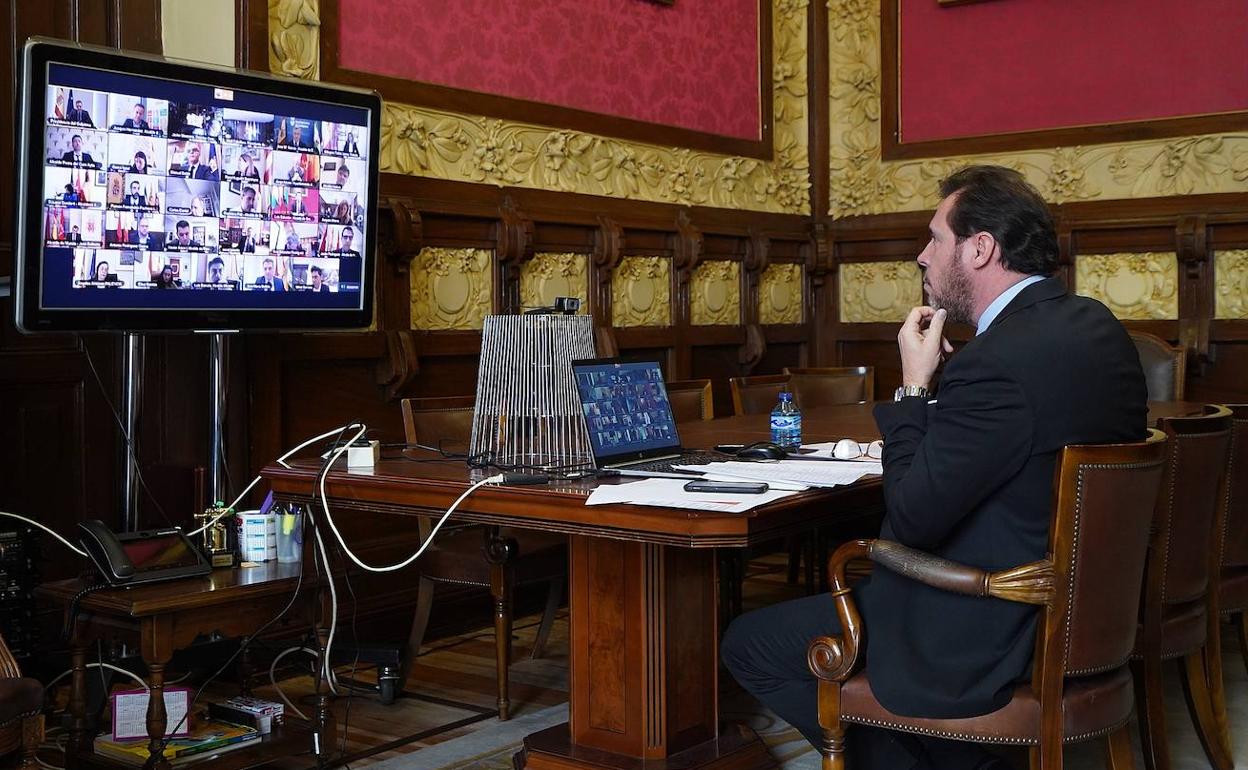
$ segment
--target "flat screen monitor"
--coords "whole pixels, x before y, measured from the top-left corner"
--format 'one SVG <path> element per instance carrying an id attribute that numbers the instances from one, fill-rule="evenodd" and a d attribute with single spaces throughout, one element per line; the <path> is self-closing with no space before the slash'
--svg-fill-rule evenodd
<path id="1" fill-rule="evenodd" d="M 27 331 L 286 329 L 361 328 L 371 323 L 374 291 L 380 100 L 374 92 L 256 74 L 43 39 L 31 39 L 24 48 L 19 114 L 15 305 L 17 326 Z"/>

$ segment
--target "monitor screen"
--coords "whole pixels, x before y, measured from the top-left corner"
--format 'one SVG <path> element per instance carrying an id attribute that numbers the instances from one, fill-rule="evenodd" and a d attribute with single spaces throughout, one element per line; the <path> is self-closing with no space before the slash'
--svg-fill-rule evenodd
<path id="1" fill-rule="evenodd" d="M 599 464 L 613 459 L 638 457 L 660 449 L 678 449 L 681 443 L 658 362 L 627 363 L 611 360 L 573 361 L 573 370 L 591 445 L 596 460 Z"/>
<path id="2" fill-rule="evenodd" d="M 187 64 L 37 39 L 26 44 L 21 112 L 23 173 L 19 181 L 18 325 L 27 330 L 274 328 L 348 328 L 366 326 L 371 322 L 380 100 L 374 93 Z"/>

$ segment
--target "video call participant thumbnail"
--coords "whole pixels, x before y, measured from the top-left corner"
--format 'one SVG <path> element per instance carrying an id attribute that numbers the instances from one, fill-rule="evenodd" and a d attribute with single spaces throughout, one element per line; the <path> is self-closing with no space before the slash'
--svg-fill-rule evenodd
<path id="1" fill-rule="evenodd" d="M 195 142 L 176 142 L 170 145 L 170 153 L 174 157 L 169 172 L 171 176 L 181 176 L 191 179 L 203 181 L 219 181 L 220 176 L 217 164 L 216 144 Z"/>
<path id="2" fill-rule="evenodd" d="M 98 168 L 102 165 L 91 154 L 83 149 L 84 140 L 82 134 L 76 133 L 71 138 L 71 148 L 61 154 L 60 159 L 62 163 L 75 167 Z"/>
<path id="3" fill-rule="evenodd" d="M 262 262 L 262 274 L 255 279 L 254 285 L 264 290 L 281 292 L 286 290 L 286 285 L 282 278 L 276 275 L 276 264 L 274 259 L 266 257 Z"/>
<path id="4" fill-rule="evenodd" d="M 170 251 L 197 252 L 203 252 L 207 250 L 202 238 L 196 238 L 192 231 L 191 222 L 186 219 L 178 219 L 173 223 L 172 236 L 168 238 L 165 244 L 165 250 Z"/>
<path id="5" fill-rule="evenodd" d="M 152 288 L 157 289 L 180 289 L 182 286 L 181 280 L 175 276 L 174 270 L 171 265 L 165 265 L 159 272 L 152 275 Z"/>
<path id="6" fill-rule="evenodd" d="M 143 99 L 122 95 L 111 95 L 110 100 L 112 105 L 110 111 L 113 116 L 113 120 L 109 130 L 143 134 L 148 135 L 160 135 L 164 133 L 154 125 L 148 110 L 148 106 Z"/>
<path id="7" fill-rule="evenodd" d="M 240 282 L 232 277 L 233 273 L 227 271 L 226 260 L 219 256 L 214 256 L 207 261 L 205 280 L 203 285 L 196 284 L 195 288 L 210 288 L 216 290 L 239 290 Z"/>

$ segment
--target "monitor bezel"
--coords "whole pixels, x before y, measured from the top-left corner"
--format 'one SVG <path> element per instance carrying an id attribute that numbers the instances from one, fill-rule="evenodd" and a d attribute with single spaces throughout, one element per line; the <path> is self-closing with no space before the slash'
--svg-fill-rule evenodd
<path id="1" fill-rule="evenodd" d="M 377 92 L 353 87 L 277 77 L 263 73 L 184 61 L 153 55 L 34 36 L 26 41 L 21 59 L 20 90 L 16 113 L 17 147 L 13 255 L 14 277 L 12 292 L 16 327 L 23 332 L 140 331 L 144 332 L 360 330 L 372 325 L 377 281 L 377 240 L 381 98 Z M 40 299 L 43 275 L 42 200 L 29 201 L 32 182 L 43 179 L 45 154 L 33 152 L 33 141 L 42 145 L 46 111 L 48 65 L 54 63 L 93 68 L 168 80 L 180 80 L 222 88 L 267 93 L 310 101 L 339 103 L 369 111 L 368 190 L 374 191 L 365 228 L 365 249 L 361 270 L 361 303 L 358 308 L 220 309 L 43 308 Z"/>

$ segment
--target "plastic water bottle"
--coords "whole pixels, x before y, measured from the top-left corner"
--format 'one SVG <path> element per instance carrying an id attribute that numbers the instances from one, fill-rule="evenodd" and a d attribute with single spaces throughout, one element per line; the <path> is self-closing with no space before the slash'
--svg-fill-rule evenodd
<path id="1" fill-rule="evenodd" d="M 785 391 L 779 394 L 779 400 L 770 417 L 771 438 L 772 442 L 780 446 L 794 451 L 800 448 L 801 442 L 801 412 L 794 402 L 792 393 Z"/>

